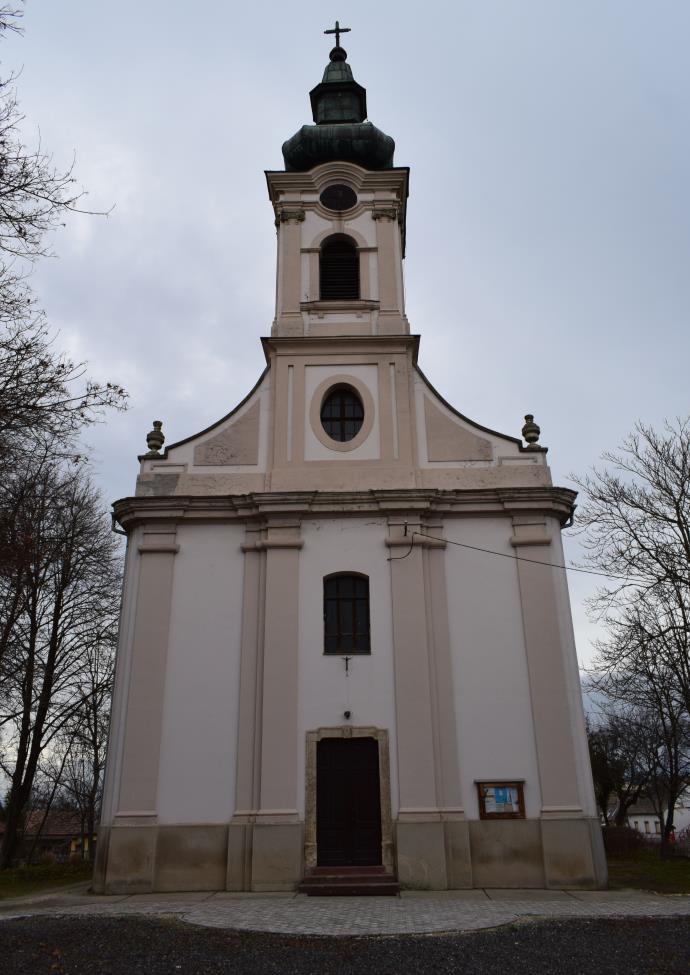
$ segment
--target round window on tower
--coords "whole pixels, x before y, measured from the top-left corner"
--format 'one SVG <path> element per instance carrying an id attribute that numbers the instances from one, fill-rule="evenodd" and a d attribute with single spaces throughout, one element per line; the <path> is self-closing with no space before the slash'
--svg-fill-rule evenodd
<path id="1" fill-rule="evenodd" d="M 333 211 L 343 211 L 353 208 L 357 202 L 357 196 L 352 188 L 344 184 L 333 184 L 324 189 L 320 196 L 320 202 L 326 208 Z"/>
<path id="2" fill-rule="evenodd" d="M 356 391 L 351 387 L 343 385 L 331 390 L 325 397 L 321 406 L 320 415 L 321 425 L 328 436 L 335 441 L 343 443 L 353 440 L 357 435 L 362 427 L 364 420 L 364 409 L 362 401 Z"/>

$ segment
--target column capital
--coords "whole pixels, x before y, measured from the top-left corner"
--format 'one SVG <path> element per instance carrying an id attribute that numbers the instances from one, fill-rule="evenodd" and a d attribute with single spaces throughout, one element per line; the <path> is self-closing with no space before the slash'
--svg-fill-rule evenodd
<path id="1" fill-rule="evenodd" d="M 387 220 L 394 221 L 398 219 L 399 212 L 396 207 L 391 207 L 387 208 L 381 208 L 372 210 L 371 214 L 373 220 Z"/>
<path id="2" fill-rule="evenodd" d="M 176 540 L 178 526 L 174 523 L 155 523 L 145 525 L 141 533 L 141 540 L 137 548 L 140 554 L 159 553 L 178 554 L 180 547 Z"/>
<path id="3" fill-rule="evenodd" d="M 304 222 L 305 218 L 305 210 L 300 208 L 296 209 L 281 208 L 276 210 L 276 216 L 275 223 L 276 227 L 279 227 L 281 223 L 288 223 L 292 222 L 299 223 Z"/>

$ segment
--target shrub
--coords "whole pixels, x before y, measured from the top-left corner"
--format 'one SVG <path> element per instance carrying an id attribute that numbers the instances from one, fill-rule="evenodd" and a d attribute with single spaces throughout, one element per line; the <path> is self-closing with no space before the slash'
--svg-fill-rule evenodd
<path id="1" fill-rule="evenodd" d="M 608 856 L 627 856 L 640 850 L 644 842 L 643 836 L 636 830 L 630 827 L 620 826 L 622 827 L 611 826 L 602 829 L 605 849 Z"/>

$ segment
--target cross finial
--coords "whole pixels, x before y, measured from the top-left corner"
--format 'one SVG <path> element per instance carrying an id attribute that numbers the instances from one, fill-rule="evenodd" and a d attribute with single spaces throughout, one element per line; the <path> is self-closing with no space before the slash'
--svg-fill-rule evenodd
<path id="1" fill-rule="evenodd" d="M 336 47 L 340 46 L 340 33 L 350 32 L 352 30 L 349 28 L 341 28 L 338 21 L 336 20 L 334 29 L 329 29 L 324 31 L 324 34 L 336 34 Z"/>

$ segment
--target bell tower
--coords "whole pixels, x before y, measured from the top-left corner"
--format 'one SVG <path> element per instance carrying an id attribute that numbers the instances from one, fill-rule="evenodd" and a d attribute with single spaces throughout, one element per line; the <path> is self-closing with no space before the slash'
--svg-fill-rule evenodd
<path id="1" fill-rule="evenodd" d="M 355 81 L 345 51 L 338 43 L 332 51 L 321 82 L 310 93 L 314 125 L 305 125 L 282 145 L 286 171 L 266 172 L 270 198 L 274 208 L 278 239 L 276 307 L 272 336 L 324 336 L 409 334 L 409 326 L 405 314 L 402 264 L 405 244 L 405 223 L 409 169 L 393 166 L 394 140 L 367 120 L 366 90 Z"/>

